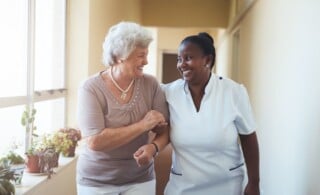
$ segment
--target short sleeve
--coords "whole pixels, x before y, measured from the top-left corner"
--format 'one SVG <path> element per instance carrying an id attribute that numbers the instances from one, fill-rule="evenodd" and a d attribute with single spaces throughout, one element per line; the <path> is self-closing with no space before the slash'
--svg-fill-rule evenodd
<path id="1" fill-rule="evenodd" d="M 83 86 L 81 86 L 78 91 L 78 100 L 77 119 L 79 127 L 83 136 L 88 136 L 93 135 L 99 133 L 103 128 L 104 130 L 104 115 L 102 111 L 102 109 L 99 103 L 96 95 L 94 95 L 94 92 L 87 88 Z"/>
<path id="2" fill-rule="evenodd" d="M 151 102 L 151 109 L 158 111 L 163 114 L 163 115 L 167 122 L 169 122 L 169 114 L 168 105 L 166 100 L 164 91 L 162 90 L 158 81 L 153 76 L 149 75 L 145 75 L 145 77 L 147 80 L 148 86 L 149 84 L 152 90 L 150 91 L 152 92 L 150 98 Z M 155 129 L 153 129 L 153 132 L 161 132 L 164 128 L 160 127 L 162 128 L 155 127 Z"/>
<path id="3" fill-rule="evenodd" d="M 254 118 L 253 113 L 248 94 L 246 89 L 243 85 L 239 85 L 239 87 L 237 91 L 237 100 L 236 105 L 237 113 L 235 121 L 235 124 L 237 128 L 239 134 L 250 134 L 254 132 L 256 130 L 257 126 Z"/>
<path id="4" fill-rule="evenodd" d="M 155 92 L 155 94 L 153 100 L 153 109 L 154 109 L 162 113 L 168 122 L 169 119 L 169 115 L 168 106 L 166 101 L 165 94 L 160 85 L 157 85 Z"/>
<path id="5" fill-rule="evenodd" d="M 158 111 L 163 114 L 163 115 L 168 122 L 169 119 L 169 115 L 168 106 L 166 100 L 165 94 L 161 87 L 160 88 L 160 83 L 157 81 L 155 77 L 151 75 L 145 74 L 144 77 L 145 80 L 144 81 L 145 88 L 144 88 L 147 102 L 150 104 L 150 109 Z"/>

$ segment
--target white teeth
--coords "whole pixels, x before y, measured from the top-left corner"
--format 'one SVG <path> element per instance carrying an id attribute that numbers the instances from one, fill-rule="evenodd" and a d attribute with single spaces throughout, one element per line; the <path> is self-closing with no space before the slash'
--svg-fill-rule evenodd
<path id="1" fill-rule="evenodd" d="M 183 71 L 184 74 L 187 74 L 192 71 L 189 70 Z"/>

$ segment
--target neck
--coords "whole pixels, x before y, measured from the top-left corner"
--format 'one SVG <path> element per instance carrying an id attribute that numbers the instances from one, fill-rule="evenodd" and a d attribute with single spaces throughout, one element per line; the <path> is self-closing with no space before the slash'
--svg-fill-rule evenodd
<path id="1" fill-rule="evenodd" d="M 202 97 L 204 93 L 206 85 L 207 85 L 210 79 L 211 75 L 211 73 L 207 76 L 202 78 L 205 78 L 198 82 L 187 82 L 189 89 L 192 94 L 193 95 L 197 96 L 201 96 Z"/>
<path id="2" fill-rule="evenodd" d="M 131 77 L 122 70 L 120 69 L 122 68 L 115 66 L 117 67 L 111 66 L 109 74 L 110 78 L 112 78 L 120 87 L 124 89 L 127 88 L 134 79 L 134 78 Z"/>
<path id="3" fill-rule="evenodd" d="M 205 93 L 205 88 L 210 78 L 211 74 L 210 75 L 207 79 L 202 80 L 204 81 L 203 82 L 195 83 L 188 83 L 188 85 L 193 101 L 195 106 L 198 112 L 200 109 L 200 107 L 202 99 Z"/>
<path id="4" fill-rule="evenodd" d="M 132 79 L 128 86 L 125 88 L 123 88 L 120 86 L 119 85 L 114 79 L 113 76 L 113 72 L 111 67 L 110 74 L 110 78 L 115 87 L 121 92 L 120 98 L 123 100 L 125 100 L 129 91 L 131 88 L 134 82 L 134 79 Z"/>

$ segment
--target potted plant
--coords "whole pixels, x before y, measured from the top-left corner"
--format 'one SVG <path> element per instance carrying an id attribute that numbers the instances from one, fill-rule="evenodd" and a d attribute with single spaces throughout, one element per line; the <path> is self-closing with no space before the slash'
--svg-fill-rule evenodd
<path id="1" fill-rule="evenodd" d="M 52 142 L 48 136 L 49 135 L 43 135 L 45 136 L 41 136 L 33 143 L 31 148 L 26 153 L 27 158 L 26 163 L 26 171 L 30 173 L 47 174 L 49 179 L 53 173 L 53 168 L 58 166 L 59 153 L 57 153 L 55 148 L 52 144 Z"/>
<path id="2" fill-rule="evenodd" d="M 41 168 L 39 163 L 40 159 L 39 160 L 39 155 L 41 151 L 38 147 L 37 149 L 37 144 L 36 139 L 38 136 L 35 132 L 37 128 L 36 127 L 34 123 L 35 121 L 36 109 L 32 108 L 32 109 L 28 106 L 26 106 L 26 107 L 22 114 L 21 121 L 22 126 L 24 126 L 26 131 L 26 141 L 25 139 L 26 144 L 25 149 L 26 147 L 26 153 L 25 151 L 26 159 L 26 172 L 33 173 L 41 173 Z"/>
<path id="3" fill-rule="evenodd" d="M 54 153 L 52 157 L 52 159 L 50 159 L 50 166 L 54 167 L 58 167 L 59 156 L 61 152 L 60 140 L 59 140 L 57 135 L 55 134 L 57 133 L 52 133 L 54 134 L 47 134 L 43 135 L 40 144 L 41 145 L 40 147 L 45 151 L 49 149 L 53 151 Z"/>
<path id="4" fill-rule="evenodd" d="M 57 131 L 59 132 L 56 133 L 57 137 L 57 140 L 59 140 L 60 144 L 59 143 L 60 150 L 63 156 L 67 157 L 71 157 L 75 156 L 75 150 L 79 140 L 81 139 L 81 131 L 73 128 L 63 128 Z"/>
<path id="5" fill-rule="evenodd" d="M 10 170 L 13 174 L 13 178 L 16 185 L 22 184 L 21 183 L 23 173 L 25 166 L 25 161 L 23 157 L 17 153 L 13 151 L 9 151 L 9 153 L 0 159 L 0 163 L 6 167 L 9 167 Z"/>
<path id="6" fill-rule="evenodd" d="M 33 173 L 43 173 L 48 175 L 48 178 L 50 178 L 53 172 L 53 168 L 58 166 L 59 155 L 61 148 L 61 143 L 57 142 L 58 137 L 54 134 L 49 134 L 38 136 L 36 133 L 37 128 L 34 124 L 35 120 L 36 109 L 31 109 L 27 106 L 25 110 L 22 115 L 21 123 L 26 129 L 27 134 L 30 137 L 25 141 L 32 144 L 30 145 L 26 144 L 27 150 L 25 153 L 27 158 L 26 159 L 26 172 Z"/>
<path id="7" fill-rule="evenodd" d="M 31 173 L 41 173 L 41 167 L 39 162 L 40 160 L 39 155 L 40 157 L 41 151 L 41 150 L 35 148 L 35 146 L 31 146 L 25 154 L 26 156 L 26 172 Z"/>
<path id="8" fill-rule="evenodd" d="M 14 195 L 15 193 L 15 186 L 9 181 L 14 179 L 13 173 L 8 166 L 2 163 L 0 163 L 0 195 Z"/>

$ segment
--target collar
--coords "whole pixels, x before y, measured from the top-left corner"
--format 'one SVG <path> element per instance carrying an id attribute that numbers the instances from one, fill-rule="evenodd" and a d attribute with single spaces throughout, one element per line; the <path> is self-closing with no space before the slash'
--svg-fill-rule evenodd
<path id="1" fill-rule="evenodd" d="M 209 79 L 209 80 L 205 88 L 204 93 L 205 94 L 211 93 L 209 92 L 212 90 L 214 83 L 215 80 L 217 76 L 213 73 L 211 73 Z M 186 81 L 184 81 L 183 84 L 185 86 L 183 86 L 185 94 L 189 94 L 190 92 L 188 85 Z"/>

